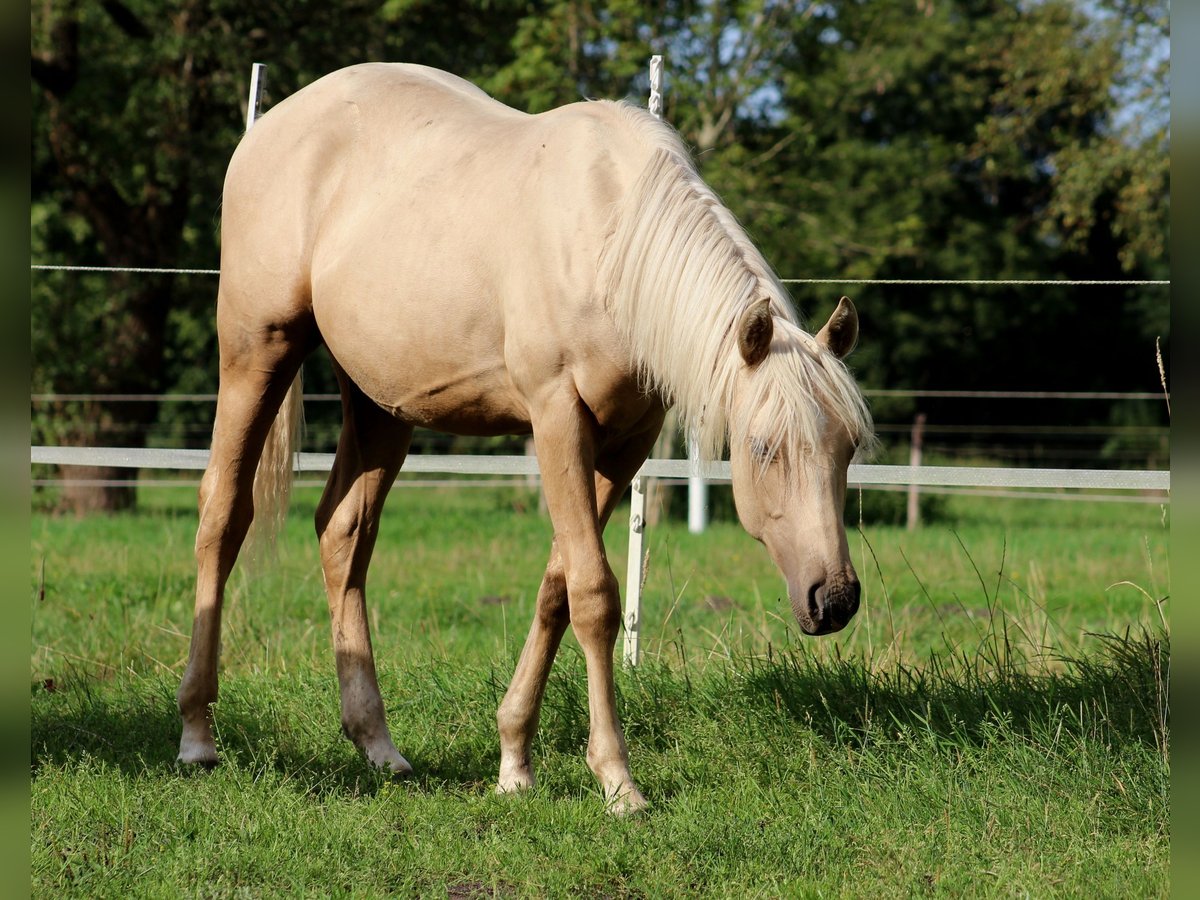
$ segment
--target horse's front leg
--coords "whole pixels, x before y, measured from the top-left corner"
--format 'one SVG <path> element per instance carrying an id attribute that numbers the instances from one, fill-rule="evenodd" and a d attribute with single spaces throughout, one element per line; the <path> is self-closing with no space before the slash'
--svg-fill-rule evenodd
<path id="1" fill-rule="evenodd" d="M 570 620 L 566 579 L 562 555 L 555 540 L 538 593 L 534 620 L 509 687 L 497 715 L 501 749 L 500 773 L 497 790 L 502 793 L 530 788 L 535 781 L 530 752 L 533 738 L 536 733 L 548 675 L 562 637 Z M 664 410 L 656 409 L 648 413 L 637 429 L 617 445 L 603 449 L 596 461 L 595 490 L 601 531 L 605 527 L 620 498 L 648 454 L 661 428 Z"/>
<path id="2" fill-rule="evenodd" d="M 534 435 L 546 500 L 555 530 L 555 538 L 563 565 L 570 618 L 587 664 L 590 728 L 587 758 L 589 766 L 600 782 L 611 811 L 628 812 L 646 805 L 630 774 L 627 748 L 616 708 L 613 666 L 613 653 L 621 619 L 618 582 L 608 563 L 602 539 L 603 509 L 598 507 L 595 482 L 596 456 L 594 421 L 572 388 L 565 386 L 534 414 Z"/>
<path id="3" fill-rule="evenodd" d="M 531 788 L 535 781 L 530 752 L 533 738 L 536 732 L 549 671 L 570 618 L 568 604 L 566 580 L 561 555 L 555 542 L 538 592 L 534 619 L 508 689 L 497 713 L 497 722 L 500 739 L 501 757 L 497 792 L 508 793 Z"/>

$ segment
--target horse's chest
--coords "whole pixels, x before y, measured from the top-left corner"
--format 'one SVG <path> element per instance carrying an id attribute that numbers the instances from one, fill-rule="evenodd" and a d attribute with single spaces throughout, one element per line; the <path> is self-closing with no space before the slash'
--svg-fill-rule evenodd
<path id="1" fill-rule="evenodd" d="M 597 367 L 592 371 L 586 366 L 575 373 L 575 387 L 582 401 L 598 424 L 604 431 L 619 433 L 627 432 L 644 419 L 648 411 L 658 403 L 657 399 L 644 393 L 639 387 L 636 377 L 630 372 L 609 367 Z"/>

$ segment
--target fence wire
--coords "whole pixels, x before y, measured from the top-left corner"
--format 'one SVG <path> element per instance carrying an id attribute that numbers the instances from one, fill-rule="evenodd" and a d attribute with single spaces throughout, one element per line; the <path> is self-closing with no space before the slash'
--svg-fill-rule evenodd
<path id="1" fill-rule="evenodd" d="M 779 280 L 785 284 L 924 285 L 941 286 L 1022 286 L 1169 286 L 1172 281 L 1139 279 L 1119 280 L 1064 279 L 858 279 L 836 278 L 787 278 Z M 31 264 L 31 271 L 56 271 L 174 275 L 220 275 L 220 269 L 98 266 Z"/>

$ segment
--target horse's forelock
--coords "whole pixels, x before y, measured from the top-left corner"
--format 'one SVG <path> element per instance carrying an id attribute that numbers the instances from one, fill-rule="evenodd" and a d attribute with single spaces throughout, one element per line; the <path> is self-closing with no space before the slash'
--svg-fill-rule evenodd
<path id="1" fill-rule="evenodd" d="M 869 453 L 874 441 L 873 423 L 864 398 L 854 379 L 841 361 L 818 345 L 814 337 L 784 324 L 771 352 L 744 381 L 730 423 L 732 432 L 766 443 L 764 458 L 770 458 L 781 448 L 786 448 L 789 456 L 810 456 L 825 453 L 825 426 L 831 421 L 863 453 Z"/>

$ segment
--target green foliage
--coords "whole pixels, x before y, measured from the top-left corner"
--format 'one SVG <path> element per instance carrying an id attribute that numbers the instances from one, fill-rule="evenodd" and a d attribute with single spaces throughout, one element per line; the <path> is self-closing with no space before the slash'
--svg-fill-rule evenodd
<path id="1" fill-rule="evenodd" d="M 242 127 L 246 76 L 252 59 L 269 63 L 268 106 L 333 68 L 365 59 L 402 59 L 439 66 L 473 79 L 506 103 L 535 112 L 585 97 L 628 97 L 644 103 L 648 54 L 666 55 L 666 115 L 697 153 L 701 167 L 782 275 L 861 278 L 1166 277 L 1169 208 L 1167 8 L 1161 2 L 1035 3 L 995 0 L 839 2 L 804 6 L 773 0 L 695 3 L 481 0 L 456 5 L 453 16 L 433 0 L 360 0 L 332 5 L 286 0 L 270 4 L 125 1 L 99 4 L 64 3 L 31 7 L 33 136 L 31 246 L 36 261 L 207 267 L 216 265 L 221 178 Z M 853 363 L 865 384 L 890 387 L 1156 389 L 1156 371 L 1145 363 L 1156 335 L 1169 355 L 1169 304 L 1163 291 L 872 287 L 856 291 L 865 336 Z M 34 275 L 31 332 L 35 389 L 67 391 L 213 390 L 216 377 L 211 280 L 60 276 Z M 85 409 L 85 437 L 110 420 L 117 436 L 138 429 L 137 416 L 180 416 L 148 409 Z M 798 287 L 797 304 L 816 321 L 833 306 L 836 289 Z M 51 440 L 72 429 L 54 426 L 38 411 L 34 437 Z M 329 374 L 313 366 L 308 384 L 331 391 Z M 939 422 L 970 414 L 938 408 Z"/>
<path id="2" fill-rule="evenodd" d="M 244 125 L 245 74 L 252 59 L 266 58 L 279 97 L 330 69 L 361 57 L 367 47 L 355 41 L 374 9 L 360 3 L 327 5 L 292 2 L 270 4 L 128 2 L 46 4 L 31 9 L 33 143 L 31 249 L 35 261 L 128 266 L 213 268 L 218 258 L 217 225 L 223 169 Z M 216 282 L 213 278 L 36 273 L 33 280 L 31 330 L 34 391 L 78 393 L 141 393 L 215 389 L 217 367 L 213 315 Z M 34 441 L 140 446 L 158 412 L 153 404 L 94 403 L 35 408 L 32 420 Z M 108 500 L 75 499 L 80 508 L 120 506 L 127 494 L 100 488 Z M 280 17 L 294 25 L 285 37 L 278 27 Z M 163 418 L 179 417 L 173 408 Z"/>

